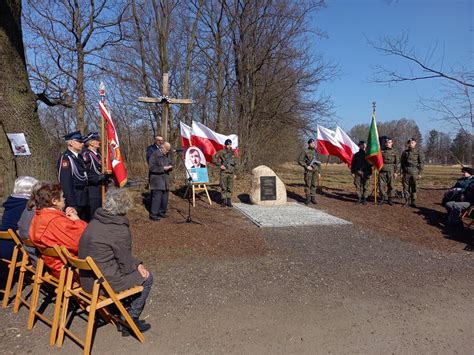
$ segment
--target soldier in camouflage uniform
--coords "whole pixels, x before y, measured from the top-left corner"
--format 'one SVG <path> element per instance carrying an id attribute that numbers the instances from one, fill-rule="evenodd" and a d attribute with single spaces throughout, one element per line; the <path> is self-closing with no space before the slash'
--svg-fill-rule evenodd
<path id="1" fill-rule="evenodd" d="M 359 145 L 359 151 L 353 156 L 351 164 L 351 173 L 354 179 L 354 184 L 356 188 L 356 192 L 358 197 L 357 203 L 360 203 L 366 205 L 367 203 L 367 198 L 369 193 L 370 177 L 372 173 L 372 165 L 365 159 L 366 141 L 360 141 L 358 145 Z"/>
<path id="2" fill-rule="evenodd" d="M 406 205 L 410 205 L 412 207 L 416 207 L 417 179 L 421 178 L 424 166 L 424 157 L 422 151 L 416 147 L 416 140 L 412 138 L 407 141 L 408 149 L 404 150 L 401 156 L 400 163 L 401 161 L 401 168 L 403 191 Z"/>
<path id="3" fill-rule="evenodd" d="M 394 190 L 393 188 L 395 180 L 398 174 L 399 161 L 398 156 L 396 152 L 393 148 L 393 143 L 392 138 L 386 137 L 385 142 L 385 146 L 382 152 L 383 162 L 383 166 L 379 173 L 379 178 L 380 196 L 381 198 L 379 204 L 383 204 L 386 198 L 388 194 L 388 204 L 393 205 Z"/>
<path id="4" fill-rule="evenodd" d="M 306 199 L 304 204 L 309 204 L 311 201 L 314 205 L 317 203 L 316 198 L 316 192 L 317 180 L 320 176 L 321 167 L 321 163 L 317 159 L 316 144 L 314 139 L 308 139 L 308 148 L 303 151 L 300 155 L 298 160 L 298 164 L 304 168 L 305 194 Z"/>
<path id="5" fill-rule="evenodd" d="M 233 207 L 231 200 L 233 187 L 233 181 L 234 175 L 238 167 L 238 160 L 235 153 L 232 148 L 232 141 L 228 138 L 225 143 L 225 149 L 220 150 L 215 154 L 213 158 L 213 162 L 216 166 L 220 167 L 220 178 L 221 196 L 222 200 L 221 205 L 223 207 L 227 206 L 229 207 Z"/>

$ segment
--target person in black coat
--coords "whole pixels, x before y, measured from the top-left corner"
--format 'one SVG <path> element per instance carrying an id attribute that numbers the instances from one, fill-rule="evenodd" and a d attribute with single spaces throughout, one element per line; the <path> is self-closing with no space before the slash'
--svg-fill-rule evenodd
<path id="1" fill-rule="evenodd" d="M 63 191 L 66 204 L 66 207 L 71 207 L 75 209 L 81 220 L 89 221 L 89 202 L 87 190 L 88 180 L 85 163 L 81 154 L 83 146 L 83 139 L 80 131 L 75 131 L 64 136 L 67 144 L 67 150 L 61 155 L 57 161 L 58 180 Z"/>
<path id="2" fill-rule="evenodd" d="M 133 201 L 127 190 L 123 188 L 109 190 L 106 194 L 103 208 L 98 208 L 94 218 L 85 229 L 79 243 L 78 258 L 85 258 L 89 256 L 93 259 L 115 292 L 119 292 L 138 285 L 143 285 L 144 289 L 140 294 L 129 300 L 128 308 L 129 314 L 142 332 L 148 330 L 151 326 L 138 318 L 142 312 L 153 283 L 153 276 L 143 265 L 140 261 L 132 256 L 132 238 L 129 226 L 129 221 L 126 215 L 128 211 L 133 205 Z M 90 293 L 95 279 L 89 273 L 81 273 L 80 281 L 83 288 Z M 129 329 L 124 327 L 121 335 L 129 336 Z"/>
<path id="3" fill-rule="evenodd" d="M 169 143 L 165 142 L 160 148 L 151 155 L 149 162 L 150 188 L 152 191 L 152 199 L 150 215 L 150 219 L 154 221 L 159 221 L 161 216 L 161 218 L 166 217 L 166 213 L 168 204 L 168 198 L 170 187 L 170 179 L 169 174 L 173 168 L 169 154 L 171 148 Z"/>
<path id="4" fill-rule="evenodd" d="M 99 150 L 100 146 L 100 138 L 98 132 L 92 132 L 84 137 L 83 141 L 86 147 L 82 152 L 82 156 L 85 163 L 88 180 L 87 190 L 88 194 L 90 211 L 90 218 L 94 218 L 94 214 L 97 209 L 102 206 L 102 187 L 106 180 L 106 176 L 102 172 L 102 158 Z"/>

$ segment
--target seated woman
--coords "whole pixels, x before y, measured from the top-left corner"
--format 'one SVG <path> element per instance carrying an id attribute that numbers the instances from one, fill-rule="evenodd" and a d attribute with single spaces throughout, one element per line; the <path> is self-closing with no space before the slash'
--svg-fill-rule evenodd
<path id="1" fill-rule="evenodd" d="M 474 168 L 466 167 L 462 168 L 463 177 L 457 181 L 456 185 L 445 194 L 445 199 L 450 191 L 456 191 L 450 200 L 446 201 L 443 198 L 444 205 L 447 210 L 448 225 L 457 227 L 461 227 L 462 223 L 460 219 L 461 214 L 467 209 L 474 204 Z"/>
<path id="2" fill-rule="evenodd" d="M 27 202 L 30 197 L 33 186 L 37 183 L 38 180 L 29 176 L 21 176 L 15 180 L 13 192 L 3 204 L 4 210 L 0 227 L 0 231 L 6 231 L 10 228 L 15 231 L 18 229 L 18 222 L 22 213 L 25 209 Z M 11 259 L 15 242 L 8 240 L 0 240 L 0 258 Z M 4 274 L 2 271 L 0 274 Z"/>
<path id="3" fill-rule="evenodd" d="M 95 217 L 89 224 L 84 232 L 79 245 L 79 258 L 85 258 L 89 255 L 96 263 L 115 292 L 119 292 L 138 285 L 143 285 L 143 292 L 131 300 L 128 311 L 142 333 L 152 327 L 143 321 L 139 321 L 139 317 L 146 303 L 153 281 L 152 274 L 147 271 L 141 262 L 132 256 L 132 240 L 127 213 L 134 204 L 126 189 L 111 189 L 106 193 L 104 207 L 96 210 Z M 86 291 L 91 291 L 94 279 L 86 274 L 81 274 L 81 285 Z M 128 328 L 123 327 L 122 332 L 123 337 L 130 335 Z"/>
<path id="4" fill-rule="evenodd" d="M 36 210 L 30 226 L 29 235 L 32 242 L 39 250 L 56 245 L 65 246 L 73 255 L 77 256 L 80 238 L 87 225 L 85 221 L 80 220 L 74 208 L 67 207 L 64 213 L 65 202 L 60 184 L 45 182 L 34 193 Z M 59 258 L 43 256 L 44 261 L 53 276 L 58 277 L 63 264 Z"/>

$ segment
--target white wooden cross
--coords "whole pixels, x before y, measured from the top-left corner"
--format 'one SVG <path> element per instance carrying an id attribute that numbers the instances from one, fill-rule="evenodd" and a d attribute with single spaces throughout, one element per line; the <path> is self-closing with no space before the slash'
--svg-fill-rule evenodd
<path id="1" fill-rule="evenodd" d="M 168 118 L 169 114 L 170 104 L 191 104 L 194 102 L 190 99 L 183 99 L 171 98 L 167 95 L 169 95 L 169 73 L 163 73 L 162 96 L 157 98 L 149 97 L 139 97 L 138 101 L 148 103 L 158 103 L 163 104 L 163 125 L 164 129 L 163 130 L 162 135 L 165 141 L 167 141 L 168 122 Z"/>

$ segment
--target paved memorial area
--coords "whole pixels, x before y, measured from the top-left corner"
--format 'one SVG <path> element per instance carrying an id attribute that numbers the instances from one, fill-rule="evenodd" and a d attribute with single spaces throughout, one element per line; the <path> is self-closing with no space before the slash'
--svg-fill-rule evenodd
<path id="1" fill-rule="evenodd" d="M 241 203 L 233 203 L 234 207 L 242 213 L 258 226 L 261 227 L 289 227 L 300 226 L 323 225 L 346 225 L 351 224 L 351 222 L 335 217 L 325 212 L 299 204 L 295 202 L 290 202 L 285 205 L 279 206 L 269 206 L 253 205 Z"/>

